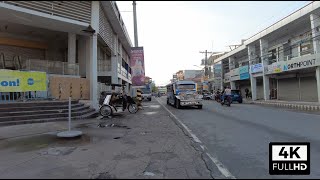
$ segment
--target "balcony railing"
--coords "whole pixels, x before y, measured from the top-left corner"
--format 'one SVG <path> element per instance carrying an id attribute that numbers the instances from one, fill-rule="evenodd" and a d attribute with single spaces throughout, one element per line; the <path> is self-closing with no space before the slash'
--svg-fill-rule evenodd
<path id="1" fill-rule="evenodd" d="M 31 59 L 27 59 L 29 60 L 22 61 L 22 70 L 33 71 L 40 71 L 45 72 L 49 74 L 69 75 L 72 75 L 79 76 L 79 65 L 77 64 L 72 64 L 67 62 L 55 61 L 45 60 Z"/>

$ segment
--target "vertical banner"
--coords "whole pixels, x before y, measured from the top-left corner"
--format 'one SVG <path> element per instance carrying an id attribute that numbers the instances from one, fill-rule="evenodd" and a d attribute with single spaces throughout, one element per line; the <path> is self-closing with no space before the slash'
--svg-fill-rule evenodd
<path id="1" fill-rule="evenodd" d="M 132 71 L 132 86 L 144 86 L 145 84 L 144 80 L 145 78 L 145 71 L 144 60 L 144 56 L 143 47 L 132 47 L 131 50 L 131 58 L 130 63 Z"/>

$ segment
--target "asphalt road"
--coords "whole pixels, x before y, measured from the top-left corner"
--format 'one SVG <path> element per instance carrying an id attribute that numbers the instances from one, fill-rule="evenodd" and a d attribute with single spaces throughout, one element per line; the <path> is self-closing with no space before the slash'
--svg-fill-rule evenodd
<path id="1" fill-rule="evenodd" d="M 302 178 L 320 178 L 320 115 L 289 111 L 283 109 L 266 107 L 249 104 L 232 104 L 231 107 L 223 106 L 214 101 L 204 101 L 203 109 L 189 108 L 177 109 L 166 104 L 166 97 L 160 97 L 161 102 L 195 134 L 207 148 L 209 153 L 217 157 L 224 166 L 236 178 Z M 311 158 L 311 175 L 290 176 L 286 175 L 277 176 L 269 175 L 269 142 L 310 142 L 311 150 L 310 156 Z"/>

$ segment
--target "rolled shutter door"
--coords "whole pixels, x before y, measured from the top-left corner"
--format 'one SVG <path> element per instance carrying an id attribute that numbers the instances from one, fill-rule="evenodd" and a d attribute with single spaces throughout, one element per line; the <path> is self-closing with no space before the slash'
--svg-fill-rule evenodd
<path id="1" fill-rule="evenodd" d="M 317 85 L 316 78 L 315 76 L 312 76 L 308 77 L 301 77 L 300 80 L 300 91 L 301 101 L 312 101 L 316 102 L 318 98 L 317 95 Z"/>
<path id="2" fill-rule="evenodd" d="M 296 78 L 286 78 L 284 79 L 279 79 L 278 82 L 278 99 L 281 100 L 295 101 L 299 101 L 299 80 Z"/>

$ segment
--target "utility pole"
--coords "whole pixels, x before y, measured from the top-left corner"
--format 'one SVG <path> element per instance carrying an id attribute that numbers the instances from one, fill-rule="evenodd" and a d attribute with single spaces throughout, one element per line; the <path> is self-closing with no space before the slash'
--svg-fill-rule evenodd
<path id="1" fill-rule="evenodd" d="M 205 77 L 208 77 L 208 70 L 207 66 L 208 64 L 207 59 L 207 55 L 208 53 L 212 53 L 213 52 L 209 52 L 206 50 L 204 51 L 200 51 L 200 53 L 205 53 Z"/>
<path id="2" fill-rule="evenodd" d="M 137 22 L 136 7 L 136 1 L 133 1 L 133 10 L 134 24 L 134 35 L 135 47 L 138 47 L 138 37 L 137 26 Z"/>

